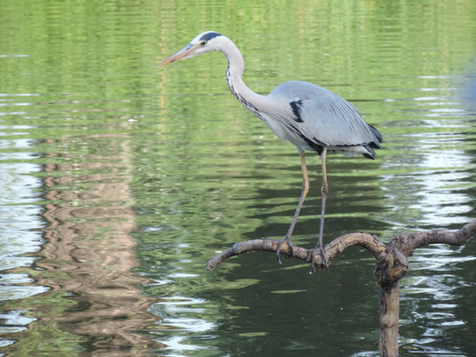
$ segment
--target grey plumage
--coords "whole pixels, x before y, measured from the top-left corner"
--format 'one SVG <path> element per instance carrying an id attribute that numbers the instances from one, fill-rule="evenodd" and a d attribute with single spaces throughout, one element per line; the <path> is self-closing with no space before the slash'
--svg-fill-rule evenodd
<path id="1" fill-rule="evenodd" d="M 228 60 L 226 80 L 232 94 L 251 112 L 263 121 L 278 138 L 284 141 L 289 141 L 295 145 L 300 155 L 303 175 L 303 187 L 300 199 L 290 227 L 284 239 L 278 242 L 277 252 L 278 262 L 281 244 L 288 244 L 292 253 L 291 237 L 302 205 L 309 189 L 309 183 L 304 151 L 316 151 L 321 157 L 323 174 L 322 203 L 318 245 L 317 243 L 310 262 L 313 270 L 316 253 L 321 253 L 322 265 L 327 268 L 327 261 L 322 241 L 326 200 L 328 191 L 325 160 L 328 151 L 336 151 L 346 156 L 361 155 L 372 160 L 377 155 L 373 149 L 381 149 L 382 136 L 377 129 L 363 120 L 358 111 L 352 104 L 329 90 L 307 82 L 291 81 L 280 84 L 266 97 L 251 91 L 242 80 L 244 69 L 243 57 L 234 43 L 226 37 L 216 32 L 207 31 L 194 38 L 191 43 L 159 64 L 159 66 L 212 51 L 222 51 Z"/>
<path id="2" fill-rule="evenodd" d="M 267 96 L 273 100 L 281 102 L 288 101 L 295 117 L 295 107 L 292 103 L 300 102 L 300 120 L 292 120 L 293 116 L 286 113 L 275 116 L 288 130 L 284 136 L 277 135 L 283 140 L 288 140 L 303 150 L 311 150 L 316 151 L 315 146 L 327 146 L 328 150 L 340 152 L 346 156 L 362 154 L 366 157 L 374 158 L 376 154 L 372 147 L 381 148 L 382 136 L 378 131 L 363 120 L 355 107 L 350 103 L 327 89 L 310 83 L 299 81 L 289 81 L 278 86 Z"/>

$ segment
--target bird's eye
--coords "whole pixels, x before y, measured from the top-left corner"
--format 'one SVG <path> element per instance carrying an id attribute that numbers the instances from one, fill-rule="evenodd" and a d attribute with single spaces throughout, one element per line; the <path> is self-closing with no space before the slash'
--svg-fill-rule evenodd
<path id="1" fill-rule="evenodd" d="M 200 44 L 200 46 L 205 46 L 207 42 L 205 41 L 201 41 Z"/>

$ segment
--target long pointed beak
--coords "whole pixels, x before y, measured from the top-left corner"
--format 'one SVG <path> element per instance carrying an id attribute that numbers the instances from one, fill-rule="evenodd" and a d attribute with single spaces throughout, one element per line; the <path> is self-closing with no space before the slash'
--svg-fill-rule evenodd
<path id="1" fill-rule="evenodd" d="M 160 63 L 159 63 L 158 67 L 160 67 L 178 60 L 189 58 L 194 56 L 198 46 L 196 45 L 189 44 L 174 54 L 169 57 L 165 59 Z"/>

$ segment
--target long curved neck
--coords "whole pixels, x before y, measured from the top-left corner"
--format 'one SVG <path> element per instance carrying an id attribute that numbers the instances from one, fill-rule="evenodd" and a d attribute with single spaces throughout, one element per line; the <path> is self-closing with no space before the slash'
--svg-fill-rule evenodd
<path id="1" fill-rule="evenodd" d="M 266 101 L 265 97 L 254 92 L 246 86 L 242 79 L 243 72 L 245 67 L 243 57 L 235 44 L 230 39 L 221 50 L 227 58 L 228 62 L 228 67 L 226 73 L 226 80 L 231 92 L 241 103 L 256 115 L 257 110 L 257 106 Z"/>

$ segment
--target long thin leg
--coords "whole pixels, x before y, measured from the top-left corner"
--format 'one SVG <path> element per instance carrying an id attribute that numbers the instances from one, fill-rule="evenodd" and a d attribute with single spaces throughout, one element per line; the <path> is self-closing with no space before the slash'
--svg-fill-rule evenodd
<path id="1" fill-rule="evenodd" d="M 326 170 L 326 157 L 327 149 L 325 146 L 320 156 L 321 157 L 323 178 L 323 183 L 321 188 L 322 198 L 321 212 L 319 233 L 319 237 L 318 242 L 316 246 L 313 251 L 311 259 L 311 268 L 313 272 L 315 272 L 314 263 L 314 257 L 318 250 L 320 251 L 322 258 L 323 264 L 327 271 L 328 268 L 328 264 L 323 244 L 323 237 L 324 223 L 326 203 L 327 198 L 328 188 Z"/>
<path id="2" fill-rule="evenodd" d="M 309 190 L 309 182 L 306 163 L 305 160 L 305 152 L 298 149 L 301 161 L 301 165 L 303 177 L 302 193 L 300 198 L 292 221 L 284 240 L 279 241 L 278 244 L 276 253 L 278 262 L 280 264 L 282 264 L 280 257 L 280 253 L 281 245 L 284 243 L 288 244 L 291 250 L 291 255 L 294 256 L 293 247 L 291 243 L 291 237 L 293 233 L 299 214 L 306 196 Z"/>

